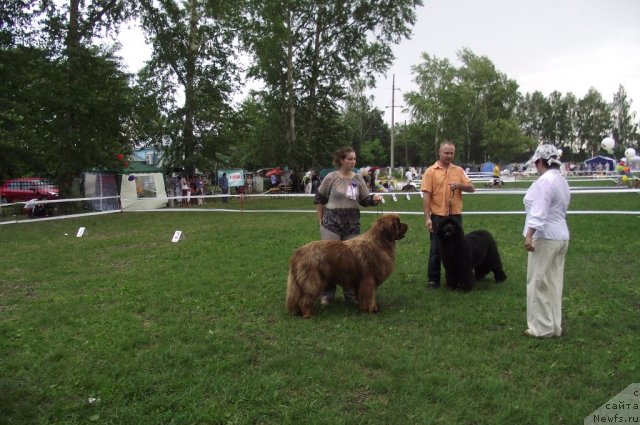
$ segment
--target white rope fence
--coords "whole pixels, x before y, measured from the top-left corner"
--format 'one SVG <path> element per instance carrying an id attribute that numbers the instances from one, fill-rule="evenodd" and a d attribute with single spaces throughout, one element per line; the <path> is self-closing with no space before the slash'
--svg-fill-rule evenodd
<path id="1" fill-rule="evenodd" d="M 124 210 L 119 208 L 106 211 L 98 211 L 39 218 L 26 221 L 24 218 L 4 221 L 0 219 L 0 225 L 84 217 L 101 215 L 122 212 L 217 212 L 240 213 L 311 213 L 315 214 L 315 209 L 304 210 L 296 209 L 266 209 L 220 208 L 203 207 L 202 205 L 194 205 L 187 207 L 170 207 L 157 209 L 131 208 Z M 276 193 L 196 195 L 190 197 L 191 201 L 197 203 L 198 199 L 220 200 L 224 198 L 232 198 L 246 201 L 252 198 L 284 199 L 289 198 L 314 198 L 314 194 L 286 193 Z M 593 194 L 633 194 L 640 195 L 640 189 L 609 187 L 574 187 L 570 189 L 572 195 Z M 640 199 L 639 201 L 639 210 L 592 210 L 586 211 L 568 210 L 569 215 L 640 215 Z M 413 197 L 423 197 L 422 192 L 375 192 L 383 197 L 382 210 L 387 202 L 398 202 L 404 199 L 409 200 Z M 526 189 L 490 189 L 480 188 L 472 193 L 465 193 L 464 197 L 479 195 L 519 195 L 524 196 Z M 105 197 L 77 198 L 52 200 L 42 200 L 41 202 L 47 204 L 112 200 L 126 200 L 135 201 L 139 199 L 122 198 L 118 196 Z M 465 211 L 464 215 L 524 215 L 523 211 Z M 382 212 L 390 212 L 401 215 L 422 215 L 423 211 L 402 211 L 391 210 Z M 185 197 L 172 196 L 166 197 L 167 201 L 174 201 L 178 203 Z M 380 214 L 380 211 L 362 209 L 361 214 Z M 24 202 L 19 203 L 1 204 L 0 208 L 24 204 Z"/>

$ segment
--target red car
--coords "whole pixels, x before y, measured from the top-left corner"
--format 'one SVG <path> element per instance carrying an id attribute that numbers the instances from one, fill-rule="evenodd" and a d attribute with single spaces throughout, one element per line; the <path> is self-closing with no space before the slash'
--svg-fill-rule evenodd
<path id="1" fill-rule="evenodd" d="M 35 198 L 46 199 L 58 199 L 59 195 L 59 189 L 48 179 L 36 177 L 31 177 L 27 178 L 9 179 L 0 187 L 0 203 L 25 202 Z"/>

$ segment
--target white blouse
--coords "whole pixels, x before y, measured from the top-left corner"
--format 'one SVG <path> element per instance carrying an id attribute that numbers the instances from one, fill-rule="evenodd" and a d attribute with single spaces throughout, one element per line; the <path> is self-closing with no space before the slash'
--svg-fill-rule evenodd
<path id="1" fill-rule="evenodd" d="M 569 232 L 566 221 L 566 215 L 570 200 L 570 189 L 566 180 L 557 169 L 549 169 L 534 182 L 527 191 L 523 200 L 526 213 L 526 218 L 523 233 L 525 237 L 528 228 L 536 229 L 533 239 L 569 240 Z"/>

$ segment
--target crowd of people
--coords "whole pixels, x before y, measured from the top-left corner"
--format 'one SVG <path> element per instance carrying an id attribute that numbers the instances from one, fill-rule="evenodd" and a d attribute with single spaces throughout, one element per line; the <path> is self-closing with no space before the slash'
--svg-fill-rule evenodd
<path id="1" fill-rule="evenodd" d="M 250 194 L 275 188 L 287 192 L 316 195 L 324 177 L 318 170 L 311 169 L 303 173 L 287 170 L 279 170 L 266 176 L 255 173 L 246 173 L 244 177 L 244 184 L 239 187 L 230 187 L 226 173 L 219 177 L 214 174 L 209 179 L 205 176 L 179 176 L 169 178 L 167 189 L 171 202 L 170 206 L 180 206 L 205 205 L 205 198 L 200 195 L 229 194 L 233 189 L 235 194 Z M 378 167 L 364 167 L 353 171 L 361 176 L 370 192 L 388 192 L 396 189 L 395 180 L 388 177 L 390 169 Z M 402 183 L 403 189 L 409 187 L 416 191 L 415 182 L 419 177 L 422 170 L 411 167 L 404 172 L 405 179 Z M 226 202 L 232 198 L 225 197 L 221 201 Z M 262 185 L 257 184 L 259 179 L 264 180 Z"/>
<path id="2" fill-rule="evenodd" d="M 170 205 L 182 206 L 199 205 L 204 205 L 205 202 L 203 197 L 199 197 L 208 194 L 208 180 L 203 176 L 181 176 L 170 179 L 168 186 L 168 194 L 170 198 Z"/>

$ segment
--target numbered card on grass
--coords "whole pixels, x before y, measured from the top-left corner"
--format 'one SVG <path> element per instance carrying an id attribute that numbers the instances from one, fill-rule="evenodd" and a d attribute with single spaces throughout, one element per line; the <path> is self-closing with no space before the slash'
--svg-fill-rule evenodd
<path id="1" fill-rule="evenodd" d="M 173 236 L 172 241 L 174 243 L 176 243 L 182 240 L 184 240 L 184 235 L 182 231 L 178 230 L 176 230 Z"/>

